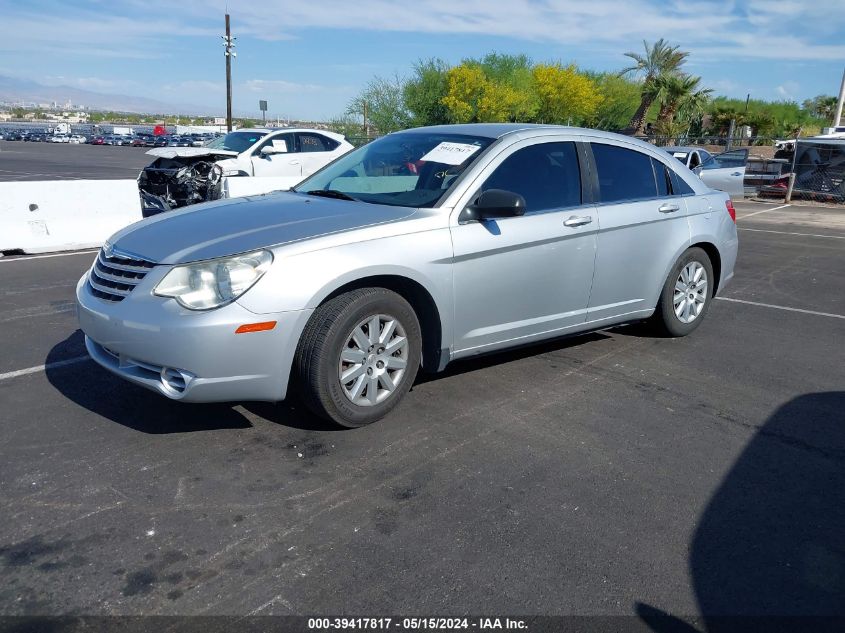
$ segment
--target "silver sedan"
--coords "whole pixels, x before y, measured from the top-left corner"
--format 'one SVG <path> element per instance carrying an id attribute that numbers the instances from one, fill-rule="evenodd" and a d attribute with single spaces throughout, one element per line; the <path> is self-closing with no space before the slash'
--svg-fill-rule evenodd
<path id="1" fill-rule="evenodd" d="M 587 129 L 517 124 L 480 124 L 421 128 L 391 134 L 343 156 L 290 191 L 202 204 L 133 224 L 111 237 L 77 287 L 79 317 L 89 354 L 106 369 L 172 399 L 193 402 L 285 399 L 292 389 L 316 413 L 349 427 L 371 423 L 390 412 L 410 389 L 419 370 L 439 372 L 451 361 L 527 343 L 648 319 L 662 335 L 685 336 L 702 324 L 714 295 L 732 278 L 738 245 L 734 209 L 726 194 L 712 190 L 668 153 L 635 139 Z"/>

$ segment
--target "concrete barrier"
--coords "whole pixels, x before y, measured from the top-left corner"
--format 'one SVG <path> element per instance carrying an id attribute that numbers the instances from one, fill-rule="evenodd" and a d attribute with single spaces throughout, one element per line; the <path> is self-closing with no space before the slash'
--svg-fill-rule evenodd
<path id="1" fill-rule="evenodd" d="M 280 190 L 286 190 L 296 185 L 304 179 L 299 177 L 225 177 L 223 184 L 223 196 L 229 198 L 260 194 Z"/>
<path id="2" fill-rule="evenodd" d="M 52 252 L 101 246 L 108 237 L 120 229 L 142 218 L 137 182 L 133 180 L 69 180 L 17 182 L 0 182 L 0 251 L 21 250 L 26 253 Z"/>

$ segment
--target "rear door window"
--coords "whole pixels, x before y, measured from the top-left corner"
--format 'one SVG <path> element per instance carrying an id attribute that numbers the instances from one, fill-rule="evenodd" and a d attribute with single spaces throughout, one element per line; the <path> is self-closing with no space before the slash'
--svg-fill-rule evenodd
<path id="1" fill-rule="evenodd" d="M 320 152 L 331 151 L 337 147 L 338 143 L 332 139 L 316 133 L 297 133 L 299 145 L 299 151 L 304 153 L 307 152 Z"/>
<path id="2" fill-rule="evenodd" d="M 600 203 L 612 203 L 632 200 L 654 198 L 658 195 L 654 172 L 650 156 L 635 150 L 601 143 L 591 143 L 600 189 Z"/>
<path id="3" fill-rule="evenodd" d="M 744 167 L 747 161 L 748 153 L 748 149 L 742 149 L 738 150 L 734 150 L 715 155 L 711 155 L 709 159 L 704 163 L 702 168 L 705 170 L 725 168 L 737 168 Z"/>

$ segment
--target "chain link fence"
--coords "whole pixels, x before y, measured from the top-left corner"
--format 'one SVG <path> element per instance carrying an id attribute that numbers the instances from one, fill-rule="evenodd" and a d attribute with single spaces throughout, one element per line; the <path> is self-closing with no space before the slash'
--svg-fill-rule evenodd
<path id="1" fill-rule="evenodd" d="M 794 180 L 791 193 L 792 199 L 803 199 L 821 202 L 845 204 L 845 139 L 807 139 L 797 141 L 794 164 Z"/>

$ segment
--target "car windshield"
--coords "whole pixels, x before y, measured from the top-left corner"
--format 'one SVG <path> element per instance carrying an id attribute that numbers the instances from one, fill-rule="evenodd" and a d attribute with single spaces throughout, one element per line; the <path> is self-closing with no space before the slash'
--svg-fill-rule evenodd
<path id="1" fill-rule="evenodd" d="M 432 207 L 442 198 L 453 182 L 494 140 L 490 138 L 443 133 L 406 131 L 385 136 L 345 155 L 296 187 L 294 191 L 319 195 L 322 191 L 339 198 L 350 198 L 371 203 L 412 207 Z"/>
<path id="2" fill-rule="evenodd" d="M 267 132 L 256 132 L 238 131 L 229 133 L 208 143 L 207 147 L 214 149 L 218 149 L 234 151 L 240 153 L 246 150 L 267 134 Z"/>

